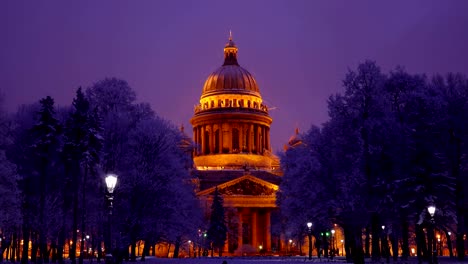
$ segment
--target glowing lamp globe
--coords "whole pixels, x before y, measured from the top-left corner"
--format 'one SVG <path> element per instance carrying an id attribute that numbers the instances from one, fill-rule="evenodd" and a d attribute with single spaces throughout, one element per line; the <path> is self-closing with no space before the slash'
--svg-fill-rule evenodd
<path id="1" fill-rule="evenodd" d="M 432 205 L 428 207 L 428 211 L 432 218 L 434 216 L 436 209 L 436 207 Z"/>
<path id="2" fill-rule="evenodd" d="M 105 179 L 107 189 L 109 193 L 113 193 L 117 182 L 117 176 L 112 174 L 109 174 Z"/>

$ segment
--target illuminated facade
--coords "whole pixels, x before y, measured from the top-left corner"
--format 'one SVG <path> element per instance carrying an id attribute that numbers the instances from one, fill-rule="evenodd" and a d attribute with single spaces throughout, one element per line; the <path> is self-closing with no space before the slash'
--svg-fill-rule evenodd
<path id="1" fill-rule="evenodd" d="M 270 127 L 272 120 L 268 113 L 268 107 L 264 104 L 257 84 L 253 76 L 246 70 L 239 65 L 237 59 L 238 49 L 230 36 L 229 40 L 224 49 L 224 64 L 207 77 L 199 103 L 195 108 L 194 115 L 191 121 L 193 128 L 193 140 L 197 146 L 193 160 L 196 168 L 195 173 L 198 179 L 198 196 L 206 210 L 209 211 L 213 193 L 216 187 L 223 196 L 228 226 L 228 240 L 224 251 L 239 254 L 251 253 L 262 250 L 268 252 L 275 248 L 275 240 L 271 235 L 272 215 L 276 211 L 275 196 L 280 181 L 279 162 L 278 158 L 271 153 L 270 136 Z"/>

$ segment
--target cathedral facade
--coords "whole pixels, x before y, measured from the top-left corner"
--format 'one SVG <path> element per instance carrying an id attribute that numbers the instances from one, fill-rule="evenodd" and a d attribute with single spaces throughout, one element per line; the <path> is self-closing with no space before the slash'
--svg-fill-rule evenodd
<path id="1" fill-rule="evenodd" d="M 270 137 L 270 127 L 272 120 L 268 112 L 268 107 L 264 104 L 255 78 L 245 69 L 240 66 L 237 59 L 238 49 L 230 35 L 228 42 L 224 48 L 224 64 L 207 77 L 203 88 L 199 103 L 195 108 L 193 118 L 190 120 L 193 128 L 193 140 L 197 147 L 193 153 L 194 171 L 198 187 L 197 194 L 205 211 L 209 212 L 215 187 L 223 197 L 228 229 L 228 236 L 224 251 L 235 255 L 259 252 L 271 252 L 279 248 L 279 238 L 272 234 L 272 215 L 277 214 L 276 195 L 281 178 L 281 173 L 279 167 L 279 159 L 271 152 Z"/>

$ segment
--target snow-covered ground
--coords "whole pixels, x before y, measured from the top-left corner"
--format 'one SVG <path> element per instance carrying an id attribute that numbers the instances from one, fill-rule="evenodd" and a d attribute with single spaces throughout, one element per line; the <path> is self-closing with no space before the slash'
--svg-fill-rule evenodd
<path id="1" fill-rule="evenodd" d="M 147 258 L 146 262 L 149 264 L 155 263 L 162 264 L 221 264 L 225 261 L 229 264 L 274 264 L 278 263 L 285 264 L 297 264 L 306 262 L 311 263 L 326 263 L 330 264 L 335 263 L 345 263 L 343 258 L 334 259 L 333 261 L 328 261 L 325 259 L 318 260 L 320 259 L 315 258 L 310 261 L 305 257 L 255 257 L 247 258 L 237 257 L 239 258 L 231 257 L 216 257 L 212 258 L 208 257 L 203 258 L 186 258 L 182 259 L 162 258 Z"/>
<path id="2" fill-rule="evenodd" d="M 305 257 L 253 257 L 249 258 L 235 257 L 216 257 L 212 258 L 208 257 L 200 258 L 181 258 L 177 259 L 169 258 L 161 258 L 147 257 L 146 263 L 151 264 L 223 264 L 223 260 L 230 264 L 295 264 L 306 263 L 321 264 L 319 263 L 328 264 L 344 264 L 345 260 L 344 257 L 339 257 L 332 260 L 324 259 L 325 258 L 320 259 L 314 258 L 310 261 Z M 439 263 L 458 264 L 465 264 L 468 262 L 460 262 L 455 259 L 450 259 L 447 257 L 439 257 Z M 395 262 L 390 259 L 390 263 L 407 264 L 417 264 L 418 262 L 416 257 L 412 257 L 407 261 L 402 262 L 401 260 Z M 376 264 L 384 264 L 387 262 L 373 262 Z M 366 259 L 366 263 L 372 263 L 370 259 Z"/>

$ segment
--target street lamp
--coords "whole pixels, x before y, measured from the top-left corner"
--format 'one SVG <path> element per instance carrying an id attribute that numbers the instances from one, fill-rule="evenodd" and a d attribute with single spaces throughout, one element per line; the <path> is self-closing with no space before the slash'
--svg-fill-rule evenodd
<path id="1" fill-rule="evenodd" d="M 443 256 L 442 247 L 440 234 L 438 234 L 437 237 L 437 241 L 439 245 L 439 255 L 442 256 Z"/>
<path id="2" fill-rule="evenodd" d="M 434 217 L 436 209 L 436 207 L 432 205 L 429 205 L 427 209 L 431 217 L 431 229 L 432 245 L 433 249 L 432 250 L 432 258 L 433 256 L 432 262 L 435 264 L 437 263 L 437 252 L 435 236 L 435 222 Z"/>
<path id="3" fill-rule="evenodd" d="M 191 240 L 188 240 L 188 251 L 189 259 L 191 256 L 190 248 L 191 244 Z"/>
<path id="4" fill-rule="evenodd" d="M 344 241 L 342 238 L 340 242 L 342 243 L 342 252 L 341 256 L 344 256 Z"/>
<path id="5" fill-rule="evenodd" d="M 331 235 L 332 251 L 332 257 L 331 255 L 332 259 L 335 254 L 335 245 L 334 236 L 336 231 L 333 229 L 331 231 Z"/>
<path id="6" fill-rule="evenodd" d="M 117 176 L 113 174 L 108 174 L 105 179 L 106 186 L 107 188 L 107 192 L 106 196 L 108 201 L 108 206 L 109 210 L 108 215 L 108 243 L 106 246 L 106 254 L 111 254 L 112 246 L 112 241 L 111 236 L 112 230 L 111 225 L 111 221 L 113 206 L 113 200 L 114 196 L 113 195 L 117 182 Z"/>
<path id="7" fill-rule="evenodd" d="M 448 234 L 447 241 L 447 245 L 449 249 L 450 258 L 453 258 L 453 252 L 452 245 L 451 236 L 451 232 L 449 231 L 446 233 Z"/>
<path id="8" fill-rule="evenodd" d="M 289 252 L 291 252 L 291 248 L 293 240 L 291 239 L 289 239 L 289 245 L 288 249 L 289 247 Z"/>
<path id="9" fill-rule="evenodd" d="M 381 247 L 382 255 L 383 257 L 387 257 L 387 244 L 385 230 L 385 225 L 383 225 L 381 226 L 382 230 L 382 234 Z"/>
<path id="10" fill-rule="evenodd" d="M 311 240 L 312 232 L 312 222 L 308 222 L 307 225 L 308 229 L 308 233 L 309 247 L 309 260 L 313 259 L 312 258 L 312 238 Z"/>

